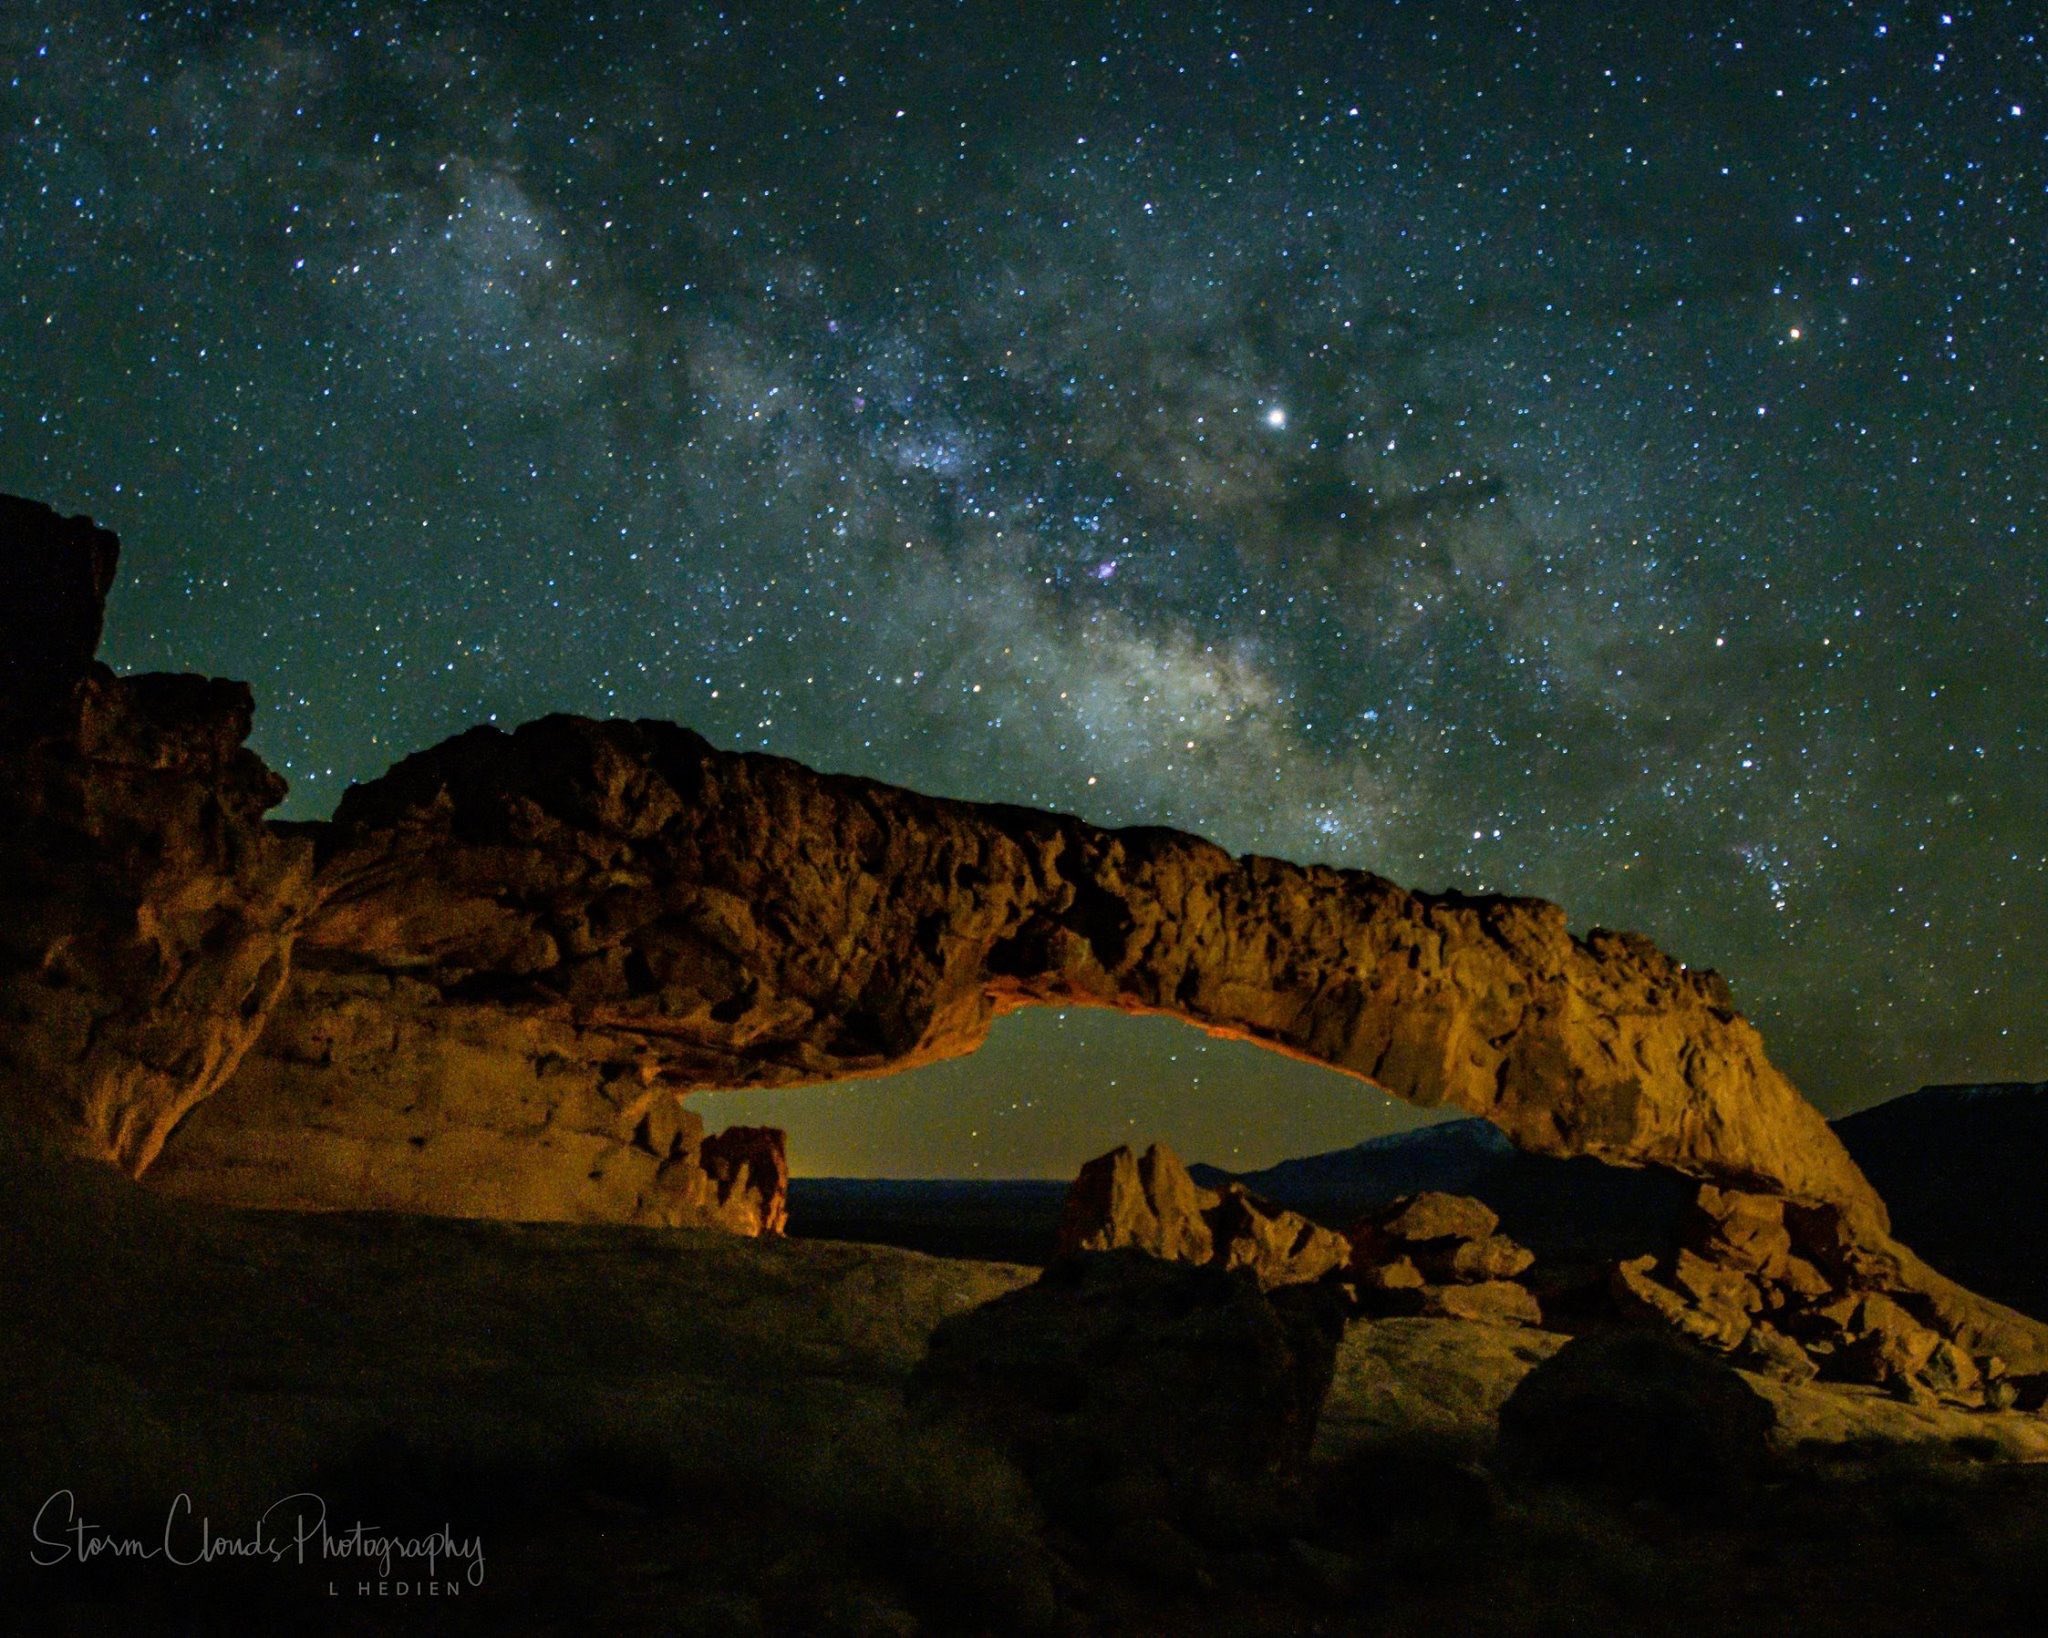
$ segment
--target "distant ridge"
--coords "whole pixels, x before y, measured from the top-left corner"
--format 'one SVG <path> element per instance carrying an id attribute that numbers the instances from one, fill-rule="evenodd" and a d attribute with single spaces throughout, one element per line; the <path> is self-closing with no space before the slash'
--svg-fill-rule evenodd
<path id="1" fill-rule="evenodd" d="M 1241 1175 L 1203 1164 L 1190 1168 L 1197 1181 L 1211 1188 L 1234 1179 L 1269 1199 L 1332 1226 L 1343 1227 L 1360 1214 L 1404 1194 L 1430 1189 L 1478 1197 L 1500 1214 L 1504 1231 L 1542 1256 L 1611 1258 L 1667 1247 L 1674 1241 L 1679 1214 L 1691 1194 L 1691 1185 L 1666 1173 L 1613 1167 L 1583 1156 L 1567 1160 L 1525 1154 L 1487 1120 L 1466 1117 L 1370 1140 L 1346 1149 L 1288 1161 Z"/>
<path id="2" fill-rule="evenodd" d="M 1371 1139 L 1341 1150 L 1286 1160 L 1261 1170 L 1234 1173 L 1201 1162 L 1189 1168 L 1198 1183 L 1211 1188 L 1233 1179 L 1276 1201 L 1300 1209 L 1297 1201 L 1320 1201 L 1338 1209 L 1357 1199 L 1361 1208 L 1379 1204 L 1395 1195 L 1431 1188 L 1461 1194 L 1519 1153 L 1499 1129 L 1483 1119 L 1463 1118 Z M 1369 1190 L 1373 1198 L 1361 1198 L 1360 1190 Z"/>
<path id="3" fill-rule="evenodd" d="M 1895 1234 L 1943 1273 L 2026 1313 L 2048 1318 L 2048 1081 L 1933 1085 L 1834 1121 L 1834 1130 L 1890 1208 Z"/>
<path id="4" fill-rule="evenodd" d="M 1887 1201 L 1898 1236 L 1947 1275 L 2029 1314 L 2048 1319 L 2048 1081 L 1929 1086 L 1832 1123 L 1852 1157 Z M 1608 1167 L 1588 1158 L 1560 1160 L 1523 1154 L 1490 1122 L 1466 1117 L 1239 1174 L 1199 1163 L 1189 1170 L 1207 1188 L 1235 1179 L 1263 1197 L 1337 1228 L 1399 1195 L 1430 1189 L 1477 1196 L 1500 1213 L 1504 1231 L 1548 1257 L 1619 1257 L 1670 1245 L 1692 1185 L 1668 1174 Z M 1049 1254 L 1067 1184 L 1040 1180 L 883 1180 L 798 1178 L 790 1186 L 791 1232 L 797 1236 L 872 1241 L 942 1254 L 1041 1264 Z"/>

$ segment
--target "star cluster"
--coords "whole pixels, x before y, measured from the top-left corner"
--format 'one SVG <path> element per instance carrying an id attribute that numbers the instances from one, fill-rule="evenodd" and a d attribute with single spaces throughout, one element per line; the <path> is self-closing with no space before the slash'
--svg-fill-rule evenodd
<path id="1" fill-rule="evenodd" d="M 1372 869 L 1413 885 L 1535 893 L 1726 972 L 1788 1072 L 1831 1112 L 1942 1080 L 2048 1074 L 2048 470 L 2047 45 L 2030 7 L 1836 4 L 1606 8 L 1554 5 L 893 6 L 61 5 L 22 0 L 0 20 L 0 486 L 99 516 L 130 545 L 107 642 L 115 664 L 244 675 L 259 691 L 258 749 L 293 782 L 290 814 L 324 814 L 347 783 L 468 724 L 560 710 L 682 719 L 720 742 L 935 790 L 1203 831 L 1230 847 Z M 1137 1117 L 1107 1082 L 1146 1086 L 1145 1123 L 1196 1151 L 1256 1162 L 1384 1125 L 1378 1102 L 1293 1088 L 1330 1111 L 1313 1133 L 1281 1117 L 1271 1062 L 1098 1020 L 1096 1056 L 1025 1142 L 1003 1134 L 1081 1023 L 1037 1020 L 909 1091 L 818 1092 L 814 1150 L 789 1099 L 800 1168 L 846 1169 L 855 1128 L 887 1140 L 864 1170 L 1062 1170 Z"/>

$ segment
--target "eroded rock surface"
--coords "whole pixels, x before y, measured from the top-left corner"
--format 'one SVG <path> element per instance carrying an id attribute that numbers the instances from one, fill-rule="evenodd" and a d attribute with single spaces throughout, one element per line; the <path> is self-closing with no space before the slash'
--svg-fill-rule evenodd
<path id="1" fill-rule="evenodd" d="M 1770 1402 L 1722 1359 L 1664 1331 L 1646 1330 L 1576 1337 L 1531 1370 L 1499 1408 L 1499 1457 L 1503 1465 L 1539 1477 L 1655 1496 L 1689 1507 L 1721 1502 L 1766 1466 L 1776 1417 Z"/>
<path id="2" fill-rule="evenodd" d="M 445 1002 L 436 988 L 408 975 L 347 972 L 302 965 L 259 1050 L 232 1084 L 193 1112 L 149 1176 L 164 1192 L 231 1205 L 309 1210 L 378 1209 L 519 1220 L 614 1221 L 779 1234 L 786 1223 L 788 1166 L 780 1131 L 744 1127 L 710 1135 L 682 1095 L 612 1042 L 594 1038 L 566 1020 L 477 1001 Z"/>
<path id="3" fill-rule="evenodd" d="M 1825 1209 L 1793 1207 L 1781 1199 L 1702 1186 L 1682 1230 L 1683 1242 L 1671 1256 L 1631 1258 L 1613 1270 L 1613 1294 L 1625 1313 L 1655 1320 L 1750 1369 L 1798 1383 L 1816 1377 L 1880 1388 L 1909 1403 L 1944 1402 L 1966 1408 L 2011 1407 L 2026 1390 L 1991 1336 L 1972 1326 L 1953 1326 L 1939 1294 L 1916 1288 L 1891 1261 L 1843 1232 L 1840 1222 Z M 2025 1346 L 2024 1329 L 2012 1331 Z"/>
<path id="4" fill-rule="evenodd" d="M 1348 1273 L 1362 1311 L 1378 1315 L 1417 1315 L 1535 1326 L 1543 1322 L 1540 1302 L 1517 1278 L 1532 1267 L 1534 1255 L 1509 1237 L 1498 1233 L 1499 1215 L 1478 1199 L 1436 1190 L 1401 1197 L 1359 1219 L 1347 1229 Z"/>
<path id="5" fill-rule="evenodd" d="M 972 1051 L 999 1014 L 1028 1003 L 1091 1003 L 1166 1013 L 1335 1066 L 1425 1105 L 1450 1104 L 1490 1117 L 1528 1150 L 1670 1166 L 1724 1184 L 1837 1203 L 1879 1228 L 1883 1209 L 1818 1115 L 1773 1068 L 1716 974 L 1686 969 L 1631 934 L 1569 935 L 1560 909 L 1538 901 L 1411 893 L 1373 875 L 1231 855 L 1199 838 L 1164 830 L 1104 831 L 1063 815 L 941 800 L 764 756 L 725 753 L 676 725 L 549 718 L 511 732 L 474 729 L 349 792 L 322 844 L 324 902 L 303 935 L 318 967 L 412 975 L 456 1006 L 472 1001 L 569 1020 L 680 1086 L 782 1085 L 891 1070 Z"/>
<path id="6" fill-rule="evenodd" d="M 1162 1259 L 1251 1271 L 1263 1289 L 1313 1282 L 1344 1267 L 1350 1250 L 1343 1237 L 1260 1199 L 1235 1183 L 1217 1191 L 1198 1186 L 1176 1154 L 1164 1144 L 1153 1144 L 1141 1158 L 1124 1145 L 1084 1165 L 1068 1196 L 1055 1246 L 1059 1254 L 1131 1248 Z"/>
<path id="7" fill-rule="evenodd" d="M 8 1087 L 5 1110 L 56 1137 L 67 1149 L 140 1172 L 181 1117 L 226 1080 L 260 1031 L 285 978 L 295 924 L 312 897 L 312 847 L 263 823 L 285 787 L 245 745 L 254 707 L 246 685 L 190 675 L 115 676 L 92 658 L 119 550 L 113 535 L 26 502 L 0 497 L 0 906 L 0 1076 Z"/>
<path id="8" fill-rule="evenodd" d="M 380 1009 L 400 1062 L 439 1041 L 498 1036 L 504 1092 L 542 1118 L 572 1097 L 585 1112 L 554 1123 L 567 1132 L 614 1131 L 641 1088 L 776 1086 L 881 1073 L 972 1051 L 999 1014 L 1029 1004 L 1096 1004 L 1168 1014 L 1337 1067 L 1425 1105 L 1448 1103 L 1488 1116 L 1526 1149 L 1677 1169 L 1724 1189 L 1797 1202 L 1866 1289 L 1911 1290 L 1936 1326 L 1973 1354 L 2000 1352 L 2019 1369 L 2048 1370 L 2048 1330 L 1960 1290 L 1889 1239 L 1883 1207 L 1820 1117 L 1773 1067 L 1716 975 L 1687 969 L 1629 934 L 1569 935 L 1560 909 L 1536 901 L 1411 893 L 1370 874 L 1232 856 L 1201 839 L 1165 830 L 1104 831 L 1058 814 L 941 800 L 764 756 L 722 752 L 677 725 L 549 718 L 513 731 L 470 731 L 349 792 L 320 842 L 321 902 L 303 927 L 300 971 L 279 1010 L 277 1042 L 320 1031 L 344 1002 Z M 366 1125 L 392 1075 L 391 1049 L 335 1042 L 307 1063 L 259 1046 L 232 1089 L 235 1125 L 300 1131 L 315 1104 L 343 1131 Z M 231 1104 L 219 1099 L 188 1122 L 189 1141 L 223 1157 L 245 1140 L 224 1131 Z"/>

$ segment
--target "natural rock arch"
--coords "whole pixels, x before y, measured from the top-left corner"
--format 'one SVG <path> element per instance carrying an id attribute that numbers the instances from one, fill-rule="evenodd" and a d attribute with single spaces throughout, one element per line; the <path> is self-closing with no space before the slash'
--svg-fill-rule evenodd
<path id="1" fill-rule="evenodd" d="M 1451 1105 L 1494 1120 L 1527 1150 L 1668 1167 L 1720 1184 L 1836 1206 L 1881 1230 L 1883 1208 L 1820 1116 L 1775 1069 L 1715 973 L 1689 970 L 1631 934 L 1569 935 L 1561 909 L 1535 900 L 1411 893 L 1373 875 L 1231 855 L 1199 838 L 1164 829 L 1107 831 L 1059 814 L 938 799 L 769 757 L 723 752 L 677 725 L 549 718 L 513 731 L 474 729 L 351 791 L 317 839 L 319 900 L 298 932 L 303 999 L 388 983 L 398 1012 L 501 1019 L 555 1053 L 676 1090 L 788 1085 L 883 1073 L 972 1051 L 1001 1013 L 1030 1004 L 1097 1005 L 1170 1015 L 1349 1073 L 1423 1106 Z"/>
<path id="2" fill-rule="evenodd" d="M 2048 1368 L 2048 1331 L 1953 1287 L 1889 1239 L 1883 1205 L 1818 1114 L 1777 1071 L 1715 974 L 1689 970 L 1631 934 L 1569 935 L 1561 909 L 1534 900 L 1412 893 L 1373 875 L 1243 857 L 1162 828 L 1107 831 L 1060 814 L 946 800 L 715 747 L 678 725 L 548 718 L 513 732 L 473 729 L 350 791 L 327 825 L 266 825 L 282 786 L 241 743 L 251 720 L 246 687 L 194 678 L 116 678 L 91 658 L 117 551 L 109 535 L 26 502 L 0 505 L 0 619 L 16 711 L 0 714 L 0 822 L 9 935 L 0 953 L 7 1105 L 92 1153 L 187 1193 L 252 1204 L 389 1205 L 501 1215 L 678 1220 L 770 1161 L 743 1136 L 732 1154 L 709 1153 L 678 1094 L 871 1075 L 971 1050 L 1002 1011 L 1039 1002 L 1161 1012 L 1340 1068 L 1412 1101 L 1484 1114 L 1527 1150 L 1669 1167 L 1725 1188 L 1782 1196 L 1819 1214 L 1844 1269 L 1868 1287 L 1904 1292 L 1947 1331 Z M 65 611 L 53 640 L 45 604 Z"/>

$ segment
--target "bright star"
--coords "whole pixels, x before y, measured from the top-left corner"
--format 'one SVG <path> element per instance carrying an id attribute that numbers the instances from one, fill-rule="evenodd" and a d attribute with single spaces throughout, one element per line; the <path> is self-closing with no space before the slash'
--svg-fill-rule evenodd
<path id="1" fill-rule="evenodd" d="M 1267 425 L 1276 429 L 1283 429 L 1287 423 L 1287 415 L 1285 409 L 1276 405 L 1266 411 L 1264 418 Z"/>

